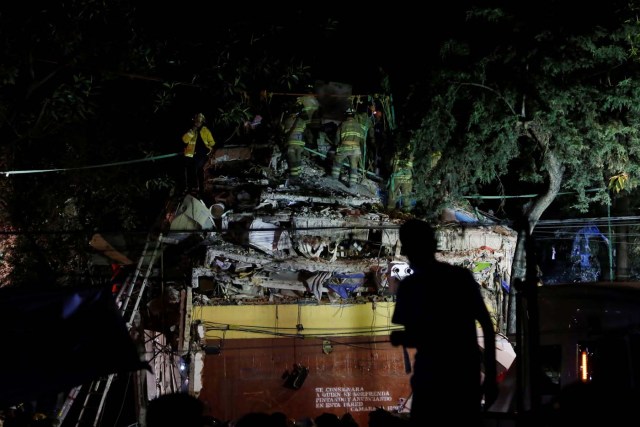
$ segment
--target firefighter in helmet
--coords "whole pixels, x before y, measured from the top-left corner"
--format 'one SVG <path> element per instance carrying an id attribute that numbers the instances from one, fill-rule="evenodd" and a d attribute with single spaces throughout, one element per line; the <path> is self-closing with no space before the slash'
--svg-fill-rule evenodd
<path id="1" fill-rule="evenodd" d="M 338 128 L 337 133 L 337 148 L 332 168 L 332 178 L 339 179 L 343 161 L 349 159 L 349 177 L 347 183 L 347 187 L 353 187 L 358 181 L 358 167 L 361 160 L 362 153 L 361 146 L 366 143 L 367 133 L 367 128 L 355 119 L 355 111 L 350 107 L 345 113 L 345 119 Z"/>
<path id="2" fill-rule="evenodd" d="M 287 158 L 289 178 L 289 184 L 295 184 L 299 181 L 302 170 L 302 158 L 306 140 L 305 133 L 307 127 L 310 121 L 304 109 L 301 110 L 290 117 L 285 125 L 287 154 Z"/>
<path id="3" fill-rule="evenodd" d="M 204 190 L 204 167 L 210 153 L 215 143 L 214 139 L 211 132 L 205 124 L 205 117 L 202 113 L 198 113 L 194 116 L 192 127 L 182 136 L 182 140 L 185 145 L 184 150 L 184 161 L 186 185 L 186 190 L 192 192 L 197 191 L 201 196 Z"/>
<path id="4" fill-rule="evenodd" d="M 406 147 L 398 151 L 394 156 L 391 162 L 391 168 L 392 172 L 388 182 L 388 194 L 387 209 L 401 208 L 405 210 L 411 210 L 411 202 L 410 198 L 413 191 L 413 164 L 414 158 L 413 151 L 410 144 Z"/>

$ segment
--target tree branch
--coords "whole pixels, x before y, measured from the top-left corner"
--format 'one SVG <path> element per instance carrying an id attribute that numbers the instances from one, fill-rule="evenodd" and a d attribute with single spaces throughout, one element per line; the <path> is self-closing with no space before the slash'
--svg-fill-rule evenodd
<path id="1" fill-rule="evenodd" d="M 481 88 L 489 91 L 495 94 L 498 98 L 504 102 L 514 115 L 518 115 L 518 114 L 513 106 L 496 90 L 488 86 L 476 83 L 458 83 L 459 85 L 464 86 L 472 86 Z"/>

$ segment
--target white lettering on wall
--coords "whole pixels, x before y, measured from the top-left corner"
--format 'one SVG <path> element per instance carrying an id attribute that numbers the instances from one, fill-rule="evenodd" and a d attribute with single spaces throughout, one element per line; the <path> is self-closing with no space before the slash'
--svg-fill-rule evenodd
<path id="1" fill-rule="evenodd" d="M 392 412 L 397 406 L 388 404 L 392 401 L 391 393 L 387 390 L 366 390 L 362 387 L 316 387 L 315 390 L 316 395 L 315 400 L 315 405 L 316 409 L 332 408 L 343 408 L 352 412 L 370 412 L 376 410 L 376 408 L 382 408 Z"/>

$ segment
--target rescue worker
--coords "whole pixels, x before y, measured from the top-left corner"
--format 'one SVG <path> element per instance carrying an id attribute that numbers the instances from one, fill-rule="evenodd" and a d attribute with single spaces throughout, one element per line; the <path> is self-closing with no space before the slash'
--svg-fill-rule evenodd
<path id="1" fill-rule="evenodd" d="M 355 116 L 356 121 L 360 123 L 363 128 L 363 131 L 366 136 L 365 141 L 362 146 L 362 160 L 361 158 L 362 167 L 367 170 L 375 169 L 375 153 L 376 145 L 374 127 L 375 119 L 374 112 L 370 115 L 366 112 L 357 113 Z"/>
<path id="2" fill-rule="evenodd" d="M 413 163 L 414 157 L 410 145 L 406 150 L 400 151 L 392 158 L 391 167 L 392 172 L 388 184 L 388 196 L 387 209 L 403 208 L 407 210 L 411 210 L 411 202 L 409 198 L 413 190 Z"/>
<path id="3" fill-rule="evenodd" d="M 358 182 L 358 166 L 361 160 L 362 153 L 361 146 L 366 143 L 367 132 L 367 128 L 357 121 L 355 117 L 355 111 L 350 108 L 345 112 L 345 119 L 338 128 L 337 133 L 337 148 L 332 168 L 332 178 L 339 179 L 344 159 L 348 157 L 349 163 L 349 177 L 347 183 L 347 187 L 352 187 Z"/>
<path id="4" fill-rule="evenodd" d="M 184 149 L 184 162 L 186 186 L 186 192 L 192 192 L 197 191 L 199 195 L 202 195 L 204 188 L 204 167 L 215 142 L 211 132 L 205 124 L 205 116 L 201 113 L 197 113 L 193 119 L 193 125 L 182 137 L 182 141 L 186 145 Z"/>
<path id="5" fill-rule="evenodd" d="M 302 108 L 308 118 L 311 119 L 319 108 L 319 102 L 313 93 L 302 96 L 297 99 L 297 104 L 302 106 Z M 310 92 L 312 91 L 312 88 L 309 88 Z"/>
<path id="6" fill-rule="evenodd" d="M 290 117 L 285 125 L 286 138 L 287 144 L 287 160 L 289 172 L 289 184 L 295 184 L 299 181 L 302 170 L 302 158 L 305 145 L 305 131 L 309 123 L 309 119 L 304 110 Z"/>

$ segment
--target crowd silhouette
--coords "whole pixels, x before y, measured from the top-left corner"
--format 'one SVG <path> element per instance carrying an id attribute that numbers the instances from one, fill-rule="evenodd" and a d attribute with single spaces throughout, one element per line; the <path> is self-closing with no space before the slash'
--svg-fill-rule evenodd
<path id="1" fill-rule="evenodd" d="M 324 412 L 314 417 L 307 417 L 300 419 L 292 419 L 281 411 L 267 412 L 262 411 L 248 412 L 235 419 L 223 421 L 205 413 L 205 407 L 202 401 L 187 393 L 173 393 L 160 396 L 150 401 L 147 407 L 146 418 L 146 427 L 169 427 L 173 426 L 188 427 L 293 427 L 359 427 L 352 414 L 346 411 L 341 417 L 334 413 Z M 380 408 L 369 413 L 368 427 L 397 427 L 408 426 L 408 418 L 399 415 Z"/>

